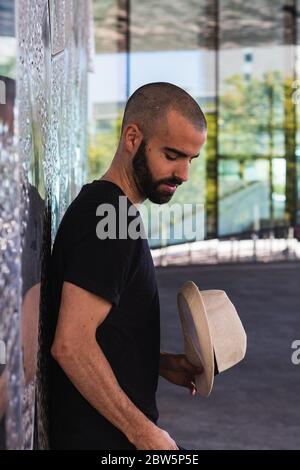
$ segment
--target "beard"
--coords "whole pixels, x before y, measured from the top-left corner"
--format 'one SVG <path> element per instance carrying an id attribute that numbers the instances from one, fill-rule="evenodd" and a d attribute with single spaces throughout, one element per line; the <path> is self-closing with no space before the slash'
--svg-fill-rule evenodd
<path id="1" fill-rule="evenodd" d="M 146 141 L 143 139 L 132 161 L 133 171 L 133 175 L 134 181 L 140 193 L 147 199 L 156 204 L 163 204 L 169 202 L 173 195 L 158 187 L 163 183 L 180 185 L 182 183 L 175 178 L 171 178 L 167 180 L 155 180 L 148 165 L 147 157 L 146 152 Z"/>

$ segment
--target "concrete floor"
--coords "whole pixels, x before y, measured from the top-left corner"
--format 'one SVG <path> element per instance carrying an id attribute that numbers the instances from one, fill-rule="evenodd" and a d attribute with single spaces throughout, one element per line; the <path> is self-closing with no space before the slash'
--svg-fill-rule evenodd
<path id="1" fill-rule="evenodd" d="M 157 275 L 161 305 L 161 320 L 162 350 L 181 353 L 183 346 L 180 326 L 176 303 L 176 293 L 182 283 L 189 279 L 194 281 L 201 289 L 217 288 L 225 290 L 235 305 L 243 323 L 248 337 L 248 348 L 246 357 L 242 363 L 216 377 L 212 393 L 209 398 L 191 397 L 186 389 L 174 385 L 161 378 L 158 390 L 158 404 L 160 412 L 159 426 L 166 429 L 181 447 L 189 449 L 300 449 L 300 366 L 293 365 L 291 359 L 292 352 L 291 345 L 295 339 L 300 339 L 300 263 L 280 263 L 276 264 L 259 264 L 171 267 L 157 268 Z"/>

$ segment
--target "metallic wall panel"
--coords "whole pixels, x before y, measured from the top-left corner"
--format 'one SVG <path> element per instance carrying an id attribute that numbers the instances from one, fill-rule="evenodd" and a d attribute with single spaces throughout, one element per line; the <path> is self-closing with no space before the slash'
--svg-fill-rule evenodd
<path id="1" fill-rule="evenodd" d="M 23 449 L 47 447 L 46 355 L 48 346 L 44 340 L 47 336 L 47 286 L 48 262 L 52 244 L 60 221 L 66 209 L 84 182 L 86 167 L 87 72 L 91 59 L 90 48 L 92 43 L 91 34 L 90 7 L 86 8 L 87 3 L 74 0 L 19 0 L 16 4 L 17 58 L 17 80 L 2 78 L 2 91 L 14 89 L 10 99 L 1 105 L 0 124 L 0 286 L 0 340 L 5 349 L 5 364 L 0 364 L 0 447 Z"/>

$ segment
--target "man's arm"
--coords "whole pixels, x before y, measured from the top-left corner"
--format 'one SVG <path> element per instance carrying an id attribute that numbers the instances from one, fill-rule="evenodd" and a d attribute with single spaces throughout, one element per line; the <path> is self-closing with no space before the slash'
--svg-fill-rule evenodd
<path id="1" fill-rule="evenodd" d="M 176 444 L 165 431 L 159 428 L 151 421 L 137 408 L 120 387 L 107 359 L 96 341 L 96 329 L 104 321 L 112 306 L 108 301 L 70 283 L 64 282 L 59 317 L 54 342 L 51 349 L 51 353 L 75 386 L 87 401 L 126 436 L 131 443 L 138 449 L 164 449 L 177 449 Z"/>

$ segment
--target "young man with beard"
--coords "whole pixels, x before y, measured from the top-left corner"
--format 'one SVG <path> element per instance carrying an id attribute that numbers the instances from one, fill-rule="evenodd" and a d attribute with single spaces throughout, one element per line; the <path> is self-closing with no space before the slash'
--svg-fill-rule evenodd
<path id="1" fill-rule="evenodd" d="M 186 387 L 195 395 L 194 376 L 202 371 L 189 364 L 184 354 L 160 353 L 160 321 L 159 300 L 153 263 L 147 240 L 143 237 L 101 237 L 96 229 L 99 218 L 99 205 L 108 204 L 115 209 L 118 222 L 119 197 L 126 198 L 128 209 L 134 208 L 147 199 L 159 205 L 169 202 L 177 187 L 188 180 L 191 161 L 198 156 L 206 138 L 206 121 L 201 109 L 191 96 L 177 86 L 166 83 L 153 83 L 140 87 L 128 100 L 125 110 L 120 141 L 116 153 L 108 170 L 100 179 L 84 186 L 65 214 L 58 231 L 53 249 L 51 275 L 53 330 L 50 391 L 50 446 L 54 449 L 121 449 L 170 450 L 179 448 L 168 433 L 157 426 L 158 414 L 155 397 L 159 374 L 174 384 Z"/>

